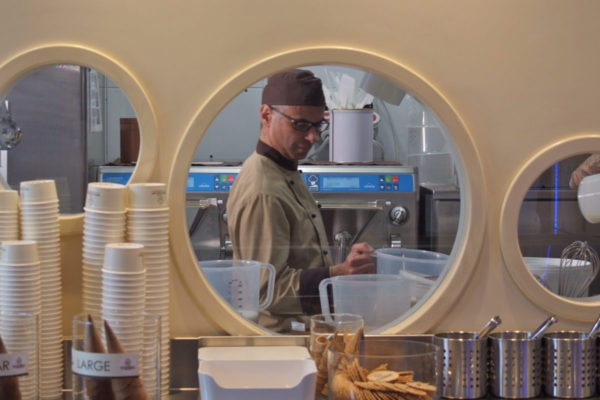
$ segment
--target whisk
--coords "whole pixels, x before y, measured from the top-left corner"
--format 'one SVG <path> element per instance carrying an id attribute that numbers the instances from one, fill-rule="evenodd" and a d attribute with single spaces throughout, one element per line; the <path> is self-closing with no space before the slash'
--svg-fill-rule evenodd
<path id="1" fill-rule="evenodd" d="M 596 251 L 584 241 L 576 241 L 563 249 L 560 261 L 559 271 L 558 294 L 567 297 L 582 297 L 586 295 L 588 287 L 595 278 L 598 273 L 600 266 L 600 260 Z"/>

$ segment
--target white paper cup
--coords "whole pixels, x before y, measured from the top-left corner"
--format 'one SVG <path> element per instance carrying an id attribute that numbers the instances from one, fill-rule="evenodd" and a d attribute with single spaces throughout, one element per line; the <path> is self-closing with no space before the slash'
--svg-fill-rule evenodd
<path id="1" fill-rule="evenodd" d="M 0 190 L 0 211 L 5 212 L 14 212 L 18 211 L 18 203 L 19 199 L 18 196 L 18 192 L 14 190 Z"/>
<path id="2" fill-rule="evenodd" d="M 33 214 L 58 214 L 59 210 L 59 205 L 58 201 L 48 201 L 50 202 L 27 203 L 20 203 L 19 208 L 22 213 Z"/>
<path id="3" fill-rule="evenodd" d="M 126 223 L 124 221 L 120 222 L 112 223 L 108 222 L 108 223 L 92 221 L 84 221 L 84 232 L 106 231 L 111 232 L 125 232 L 126 227 Z"/>
<path id="4" fill-rule="evenodd" d="M 14 264 L 35 264 L 39 262 L 37 246 L 36 241 L 24 240 L 15 240 L 11 241 L 5 241 L 1 243 L 1 252 L 0 263 L 9 265 Z"/>
<path id="5" fill-rule="evenodd" d="M 84 207 L 84 225 L 92 223 L 115 224 L 126 224 L 126 215 L 125 211 L 115 212 L 109 212 L 95 211 Z"/>
<path id="6" fill-rule="evenodd" d="M 153 217 L 149 216 L 145 217 L 141 216 L 134 216 L 128 215 L 127 220 L 129 226 L 153 226 L 168 229 L 169 217 L 167 216 L 157 216 Z"/>
<path id="7" fill-rule="evenodd" d="M 85 241 L 91 243 L 102 244 L 102 243 L 106 244 L 110 243 L 123 242 L 125 238 L 124 232 L 102 232 L 98 231 L 96 232 L 92 232 L 86 231 L 83 236 Z"/>
<path id="8" fill-rule="evenodd" d="M 149 210 L 142 210 L 128 209 L 127 215 L 128 223 L 147 222 L 168 223 L 169 219 L 169 214 L 168 209 L 163 210 L 165 211 Z"/>
<path id="9" fill-rule="evenodd" d="M 103 277 L 103 282 L 104 282 L 112 287 L 130 287 L 134 290 L 137 290 L 138 288 L 143 291 L 144 289 L 145 274 L 140 274 L 141 276 L 136 279 L 123 279 L 126 278 L 130 278 L 133 274 L 112 274 L 105 270 L 102 271 Z"/>
<path id="10" fill-rule="evenodd" d="M 20 183 L 20 194 L 22 203 L 35 203 L 58 202 L 58 198 L 55 181 L 53 180 L 33 180 L 29 181 L 24 181 Z"/>
<path id="11" fill-rule="evenodd" d="M 88 184 L 85 206 L 85 208 L 99 212 L 123 212 L 126 207 L 126 203 L 127 191 L 126 186 L 114 183 L 102 182 L 93 182 Z"/>
<path id="12" fill-rule="evenodd" d="M 114 276 L 115 275 L 109 276 L 103 270 L 103 289 L 106 293 L 111 295 L 114 294 L 121 297 L 134 297 L 145 291 L 145 280 L 143 274 L 137 281 L 129 280 L 122 280 Z M 132 275 L 130 274 L 120 274 L 121 276 L 126 275 Z"/>
<path id="13" fill-rule="evenodd" d="M 158 239 L 163 240 L 167 240 L 169 236 L 168 231 L 157 230 L 143 229 L 138 229 L 132 228 L 127 230 L 127 235 L 131 237 L 135 237 L 151 239 L 158 240 Z"/>
<path id="14" fill-rule="evenodd" d="M 139 271 L 127 273 L 128 272 L 117 272 L 105 269 L 102 269 L 101 272 L 102 276 L 109 280 L 124 282 L 134 282 L 138 284 L 144 285 L 146 275 L 143 269 L 140 273 Z"/>
<path id="15" fill-rule="evenodd" d="M 59 220 L 57 216 L 53 218 L 21 218 L 21 227 L 24 229 L 46 230 L 49 229 L 54 230 L 59 229 Z"/>
<path id="16" fill-rule="evenodd" d="M 129 193 L 129 208 L 134 209 L 161 209 L 167 207 L 167 202 L 166 185 L 163 183 L 135 183 L 128 185 Z"/>
<path id="17" fill-rule="evenodd" d="M 144 271 L 143 256 L 143 245 L 136 243 L 111 243 L 106 245 L 104 261 L 104 269 L 114 272 L 127 273 L 139 273 Z"/>
<path id="18" fill-rule="evenodd" d="M 168 236 L 155 236 L 138 234 L 136 235 L 127 235 L 129 242 L 136 242 L 138 241 L 143 244 L 149 246 L 168 246 Z"/>

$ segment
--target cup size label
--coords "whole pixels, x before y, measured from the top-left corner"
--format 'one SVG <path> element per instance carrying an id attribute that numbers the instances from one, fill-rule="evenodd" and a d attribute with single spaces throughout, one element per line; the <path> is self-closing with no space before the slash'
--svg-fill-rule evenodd
<path id="1" fill-rule="evenodd" d="M 109 354 L 105 353 L 91 353 L 73 349 L 72 352 L 72 372 L 78 375 L 89 377 L 108 378 L 135 377 L 139 376 L 138 354 L 114 353 Z"/>
<path id="2" fill-rule="evenodd" d="M 27 356 L 23 354 L 13 354 L 10 353 L 6 354 L 0 354 L 0 377 L 7 377 L 27 375 L 28 373 L 27 360 Z"/>

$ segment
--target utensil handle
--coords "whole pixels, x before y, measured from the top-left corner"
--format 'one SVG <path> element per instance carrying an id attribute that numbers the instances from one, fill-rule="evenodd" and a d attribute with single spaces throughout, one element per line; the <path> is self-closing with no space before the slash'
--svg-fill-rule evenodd
<path id="1" fill-rule="evenodd" d="M 494 316 L 482 329 L 477 336 L 477 339 L 482 339 L 486 337 L 490 332 L 502 322 L 499 316 Z"/>
<path id="2" fill-rule="evenodd" d="M 260 267 L 267 270 L 269 275 L 268 278 L 267 292 L 265 300 L 259 304 L 258 309 L 263 310 L 267 308 L 272 303 L 274 291 L 275 278 L 276 272 L 274 266 L 270 264 L 263 263 Z"/>
<path id="3" fill-rule="evenodd" d="M 590 330 L 587 335 L 588 338 L 592 338 L 597 332 L 600 327 L 600 315 Z"/>
<path id="4" fill-rule="evenodd" d="M 319 287 L 319 293 L 320 297 L 321 309 L 322 314 L 327 315 L 331 314 L 329 304 L 329 300 L 328 295 L 327 286 L 332 283 L 332 282 L 331 278 L 325 278 L 320 282 Z"/>
<path id="5" fill-rule="evenodd" d="M 557 316 L 552 315 L 543 322 L 534 332 L 531 336 L 530 339 L 535 339 L 540 336 L 543 332 L 545 332 L 548 327 L 558 321 L 559 320 L 555 317 Z"/>

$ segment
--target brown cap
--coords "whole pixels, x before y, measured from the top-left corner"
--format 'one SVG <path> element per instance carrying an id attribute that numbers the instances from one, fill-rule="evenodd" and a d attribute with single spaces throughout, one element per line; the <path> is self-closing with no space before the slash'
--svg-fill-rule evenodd
<path id="1" fill-rule="evenodd" d="M 276 74 L 270 77 L 263 91 L 262 98 L 262 104 L 275 105 L 296 105 L 325 106 L 325 102 L 321 80 L 310 71 L 298 69 L 294 69 Z"/>

